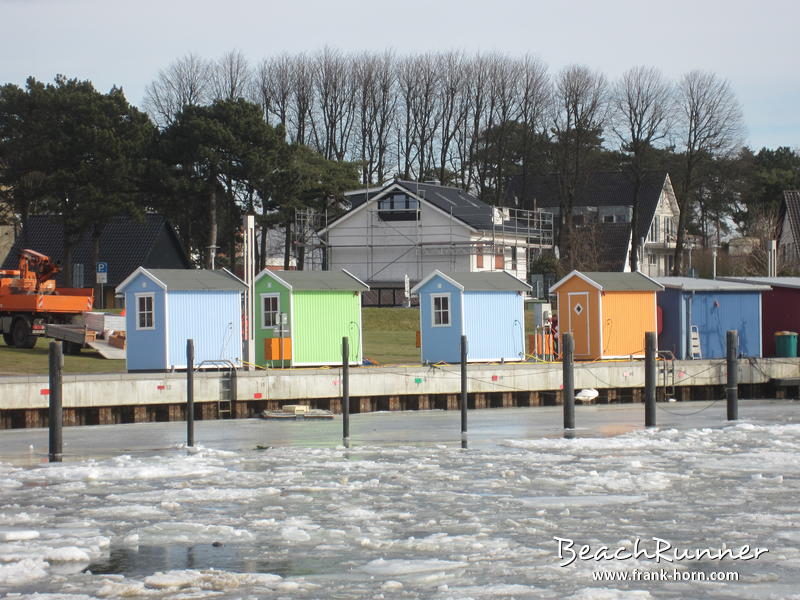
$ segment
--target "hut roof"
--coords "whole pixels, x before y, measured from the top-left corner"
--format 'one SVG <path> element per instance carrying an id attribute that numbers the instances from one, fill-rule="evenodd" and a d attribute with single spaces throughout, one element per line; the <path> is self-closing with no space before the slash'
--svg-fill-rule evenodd
<path id="1" fill-rule="evenodd" d="M 661 284 L 639 272 L 628 272 L 624 273 L 610 272 L 585 272 L 573 271 L 552 286 L 549 291 L 553 292 L 568 280 L 575 276 L 579 277 L 588 283 L 603 291 L 660 291 L 664 289 Z"/>
<path id="2" fill-rule="evenodd" d="M 749 282 L 692 278 L 688 277 L 658 277 L 654 279 L 666 288 L 679 289 L 687 291 L 703 291 L 726 292 L 747 291 L 752 292 L 767 291 L 771 289 L 769 285 L 760 285 L 753 282 Z"/>
<path id="3" fill-rule="evenodd" d="M 262 276 L 269 275 L 293 291 L 364 291 L 369 290 L 369 286 L 344 269 L 339 271 L 264 271 L 256 278 L 257 282 Z"/>
<path id="4" fill-rule="evenodd" d="M 147 269 L 140 267 L 117 287 L 122 292 L 139 273 L 143 273 L 150 277 L 167 289 L 173 291 L 208 290 L 228 290 L 241 291 L 246 289 L 246 285 L 237 277 L 225 269 L 219 270 L 179 269 Z"/>
<path id="5" fill-rule="evenodd" d="M 469 272 L 447 273 L 435 270 L 412 288 L 411 292 L 416 293 L 425 284 L 435 276 L 441 276 L 463 291 L 531 291 L 531 286 L 506 271 Z"/>
<path id="6" fill-rule="evenodd" d="M 720 278 L 726 281 L 737 281 L 747 283 L 769 286 L 773 287 L 794 288 L 800 289 L 800 277 L 779 276 L 777 277 L 741 276 L 743 277 L 728 277 Z"/>

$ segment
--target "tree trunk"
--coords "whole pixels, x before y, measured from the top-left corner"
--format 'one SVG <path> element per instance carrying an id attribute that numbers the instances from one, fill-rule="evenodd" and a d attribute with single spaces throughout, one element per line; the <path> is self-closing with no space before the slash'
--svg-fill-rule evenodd
<path id="1" fill-rule="evenodd" d="M 216 186 L 212 185 L 211 189 L 208 195 L 208 210 L 209 226 L 208 245 L 205 256 L 206 257 L 205 264 L 206 269 L 212 269 L 215 267 L 214 260 L 217 244 L 217 231 L 218 227 L 217 220 L 217 207 Z"/>
<path id="2" fill-rule="evenodd" d="M 100 239 L 102 231 L 102 226 L 98 224 L 94 224 L 92 232 L 92 266 L 95 274 L 94 277 L 94 302 L 93 306 L 96 308 L 104 308 L 103 288 L 104 288 L 103 284 L 97 282 L 97 265 L 100 259 Z"/>
<path id="3" fill-rule="evenodd" d="M 292 235 L 291 228 L 291 221 L 284 222 L 285 232 L 284 261 L 284 270 L 289 270 L 290 266 L 291 252 Z"/>
<path id="4" fill-rule="evenodd" d="M 258 267 L 258 273 L 265 268 L 267 264 L 267 254 L 268 229 L 263 222 L 261 225 L 261 238 L 259 242 Z"/>

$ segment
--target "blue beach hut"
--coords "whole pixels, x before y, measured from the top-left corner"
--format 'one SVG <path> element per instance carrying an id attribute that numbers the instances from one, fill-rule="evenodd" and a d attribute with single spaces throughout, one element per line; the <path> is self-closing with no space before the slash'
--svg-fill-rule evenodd
<path id="1" fill-rule="evenodd" d="M 415 286 L 410 292 L 419 297 L 420 315 L 421 353 L 423 363 L 450 362 L 460 362 L 460 337 L 466 334 L 468 342 L 468 362 L 509 361 L 519 361 L 525 358 L 524 333 L 524 294 L 530 291 L 530 286 L 507 272 L 489 272 L 445 273 L 435 270 Z"/>
<path id="2" fill-rule="evenodd" d="M 242 293 L 246 287 L 244 283 L 227 270 L 215 271 L 183 269 L 147 269 L 140 267 L 116 288 L 125 296 L 127 339 L 127 371 L 160 371 L 186 368 L 186 339 L 194 339 L 195 365 L 208 361 L 228 360 L 236 364 L 242 361 Z"/>
<path id="3" fill-rule="evenodd" d="M 771 290 L 769 286 L 717 280 L 710 280 L 682 277 L 663 277 L 654 279 L 666 288 L 657 294 L 657 303 L 662 315 L 662 323 L 658 338 L 659 350 L 671 350 L 677 359 L 704 358 L 721 358 L 726 356 L 726 336 L 728 330 L 738 330 L 739 352 L 741 356 L 760 357 L 762 345 L 762 327 L 761 323 L 762 293 Z"/>

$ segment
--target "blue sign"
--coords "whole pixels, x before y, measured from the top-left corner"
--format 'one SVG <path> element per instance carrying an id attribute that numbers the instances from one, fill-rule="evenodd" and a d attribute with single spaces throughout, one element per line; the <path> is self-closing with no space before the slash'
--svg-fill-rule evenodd
<path id="1" fill-rule="evenodd" d="M 106 262 L 97 262 L 96 265 L 96 272 L 99 273 L 107 273 L 108 271 L 108 263 Z"/>

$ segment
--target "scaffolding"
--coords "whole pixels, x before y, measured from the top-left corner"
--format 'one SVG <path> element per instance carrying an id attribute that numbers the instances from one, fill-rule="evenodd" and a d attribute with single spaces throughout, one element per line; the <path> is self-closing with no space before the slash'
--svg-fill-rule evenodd
<path id="1" fill-rule="evenodd" d="M 488 213 L 485 205 L 474 204 L 474 211 L 459 205 L 457 215 L 452 206 L 445 224 L 441 210 L 423 202 L 411 208 L 393 209 L 374 207 L 366 209 L 364 218 L 347 220 L 336 225 L 334 235 L 329 230 L 328 212 L 297 208 L 295 216 L 295 245 L 305 247 L 305 269 L 346 268 L 371 284 L 402 285 L 404 273 L 416 282 L 423 278 L 434 264 L 452 271 L 475 270 L 507 270 L 526 280 L 528 265 L 544 251 L 552 249 L 554 237 L 553 213 L 512 208 L 492 207 Z M 425 219 L 426 211 L 437 213 L 439 218 Z M 468 222 L 481 224 L 480 228 L 473 225 L 458 226 Z M 469 257 L 469 265 L 464 269 L 464 256 Z"/>

